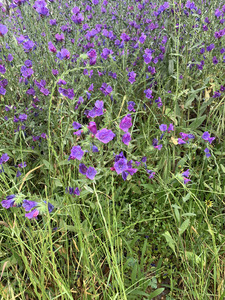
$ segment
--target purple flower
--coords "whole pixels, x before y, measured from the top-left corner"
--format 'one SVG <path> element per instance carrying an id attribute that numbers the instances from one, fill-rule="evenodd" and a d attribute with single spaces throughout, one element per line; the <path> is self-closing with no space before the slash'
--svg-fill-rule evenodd
<path id="1" fill-rule="evenodd" d="M 128 166 L 127 165 L 127 160 L 124 158 L 119 159 L 116 163 L 115 161 L 114 167 L 117 173 L 117 174 L 121 174 L 122 172 L 127 170 Z"/>
<path id="2" fill-rule="evenodd" d="M 55 19 L 50 19 L 49 22 L 50 25 L 53 26 L 57 24 L 57 20 Z"/>
<path id="3" fill-rule="evenodd" d="M 5 95 L 6 93 L 6 89 L 5 89 L 2 87 L 0 87 L 0 95 Z"/>
<path id="4" fill-rule="evenodd" d="M 125 133 L 122 138 L 122 141 L 125 145 L 129 145 L 130 140 L 131 142 L 131 137 L 130 133 Z"/>
<path id="5" fill-rule="evenodd" d="M 62 50 L 56 54 L 58 55 L 56 55 L 60 60 L 65 59 L 70 59 L 70 53 L 67 49 L 63 48 L 64 49 L 60 49 Z"/>
<path id="6" fill-rule="evenodd" d="M 122 33 L 120 37 L 122 40 L 123 41 L 128 42 L 130 40 L 130 36 L 125 33 Z"/>
<path id="7" fill-rule="evenodd" d="M 70 154 L 69 159 L 73 159 L 71 160 L 78 159 L 80 161 L 82 158 L 84 154 L 84 152 L 81 148 L 80 146 L 74 146 L 73 148 L 72 146 L 71 152 L 71 156 Z"/>
<path id="8" fill-rule="evenodd" d="M 165 124 L 161 124 L 159 127 L 159 129 L 163 132 L 165 132 L 167 129 L 167 125 Z"/>
<path id="9" fill-rule="evenodd" d="M 206 157 L 210 157 L 211 156 L 210 151 L 208 148 L 205 148 L 204 151 L 206 155 Z"/>
<path id="10" fill-rule="evenodd" d="M 28 200 L 24 200 L 22 205 L 25 210 L 25 211 L 29 211 L 36 206 L 37 206 L 37 202 Z"/>
<path id="11" fill-rule="evenodd" d="M 173 131 L 174 131 L 174 127 L 172 123 L 170 123 L 168 127 L 168 132 Z"/>
<path id="12" fill-rule="evenodd" d="M 17 171 L 16 176 L 17 178 L 21 176 L 23 174 L 19 171 Z"/>
<path id="13" fill-rule="evenodd" d="M 210 137 L 210 135 L 207 131 L 203 133 L 202 138 L 203 139 L 207 141 L 211 144 L 212 142 L 215 138 L 216 137 Z"/>
<path id="14" fill-rule="evenodd" d="M 8 31 L 8 30 L 7 26 L 6 26 L 2 24 L 0 24 L 0 36 L 4 36 Z"/>
<path id="15" fill-rule="evenodd" d="M 155 172 L 151 170 L 147 170 L 147 172 L 149 175 L 148 179 L 149 178 L 150 179 L 154 178 Z"/>
<path id="16" fill-rule="evenodd" d="M 73 124 L 72 124 L 74 129 L 76 130 L 81 128 L 83 126 L 81 124 L 77 122 L 73 122 Z"/>
<path id="17" fill-rule="evenodd" d="M 99 130 L 96 135 L 95 135 L 98 140 L 105 144 L 106 144 L 112 140 L 115 136 L 115 135 L 112 131 L 105 128 L 104 128 L 100 130 Z"/>
<path id="18" fill-rule="evenodd" d="M 41 87 L 40 92 L 44 94 L 46 96 L 47 96 L 51 93 L 50 92 L 49 90 L 44 88 L 45 87 Z"/>
<path id="19" fill-rule="evenodd" d="M 213 44 L 209 44 L 211 45 L 207 46 L 206 50 L 209 52 L 213 50 L 215 47 L 215 45 Z"/>
<path id="20" fill-rule="evenodd" d="M 54 53 L 58 52 L 57 51 L 57 50 L 51 41 L 49 42 L 48 43 L 48 47 L 49 51 L 53 52 Z"/>
<path id="21" fill-rule="evenodd" d="M 89 110 L 88 116 L 94 118 L 94 117 L 103 115 L 104 102 L 99 100 L 98 99 L 95 103 L 95 107 L 90 111 Z"/>
<path id="22" fill-rule="evenodd" d="M 9 159 L 9 157 L 7 153 L 4 153 L 0 158 L 0 165 L 7 162 Z"/>
<path id="23" fill-rule="evenodd" d="M 48 203 L 48 210 L 50 214 L 53 210 L 54 208 L 54 207 L 51 203 Z M 46 201 L 43 202 L 46 203 Z"/>
<path id="24" fill-rule="evenodd" d="M 25 67 L 27 66 L 22 66 L 21 69 L 22 76 L 25 78 L 30 78 L 30 76 L 35 72 L 30 68 Z"/>
<path id="25" fill-rule="evenodd" d="M 91 121 L 88 126 L 87 126 L 90 131 L 94 134 L 98 133 L 97 132 L 97 127 L 95 122 L 93 121 Z"/>
<path id="26" fill-rule="evenodd" d="M 5 66 L 4 65 L 0 65 L 0 73 L 4 74 L 6 71 Z"/>
<path id="27" fill-rule="evenodd" d="M 146 39 L 146 35 L 143 33 L 142 32 L 140 39 L 139 37 L 139 41 L 142 45 L 144 43 Z"/>
<path id="28" fill-rule="evenodd" d="M 27 165 L 25 161 L 24 163 L 22 163 L 18 164 L 18 167 L 21 168 L 25 168 Z"/>
<path id="29" fill-rule="evenodd" d="M 101 57 L 106 60 L 109 56 L 109 55 L 113 54 L 113 51 L 107 48 L 104 48 L 101 54 Z"/>
<path id="30" fill-rule="evenodd" d="M 92 150 L 94 153 L 99 152 L 99 151 L 96 145 L 94 145 L 90 148 L 92 148 Z"/>
<path id="31" fill-rule="evenodd" d="M 135 81 L 136 74 L 133 70 L 132 72 L 129 72 L 128 75 L 129 76 L 128 80 L 132 85 L 136 80 Z"/>
<path id="32" fill-rule="evenodd" d="M 37 217 L 39 214 L 39 210 L 35 209 L 30 212 L 26 214 L 25 213 L 25 217 L 27 217 L 29 219 L 33 219 L 33 218 L 37 219 Z"/>
<path id="33" fill-rule="evenodd" d="M 18 118 L 22 123 L 24 121 L 27 120 L 27 115 L 25 114 L 20 114 Z"/>
<path id="34" fill-rule="evenodd" d="M 82 162 L 79 166 L 79 172 L 84 175 L 86 175 L 87 169 L 87 168 Z"/>
<path id="35" fill-rule="evenodd" d="M 67 83 L 65 80 L 59 79 L 57 83 L 59 85 L 66 85 Z"/>
<path id="36" fill-rule="evenodd" d="M 179 143 L 177 144 L 186 144 L 186 141 L 182 140 L 184 139 L 178 138 L 177 142 Z"/>
<path id="37" fill-rule="evenodd" d="M 152 90 L 150 89 L 148 89 L 144 91 L 145 94 L 147 99 L 152 99 L 153 98 L 152 94 Z"/>
<path id="38" fill-rule="evenodd" d="M 182 176 L 185 177 L 189 177 L 190 173 L 189 169 L 188 168 L 186 171 L 182 173 Z"/>
<path id="39" fill-rule="evenodd" d="M 215 64 L 215 65 L 219 62 L 217 58 L 216 57 L 215 55 L 212 60 L 213 64 Z"/>
<path id="40" fill-rule="evenodd" d="M 102 90 L 102 93 L 106 96 L 112 92 L 113 90 L 111 86 L 106 84 L 107 83 L 103 83 L 100 89 L 101 92 Z"/>
<path id="41" fill-rule="evenodd" d="M 14 195 L 10 195 L 6 197 L 6 199 L 1 202 L 2 206 L 7 209 L 11 207 L 14 207 L 15 206 L 14 203 L 16 199 L 16 196 Z"/>
<path id="42" fill-rule="evenodd" d="M 79 196 L 80 195 L 80 191 L 78 187 L 75 188 L 75 189 L 71 187 L 67 188 L 66 187 L 66 192 L 72 195 L 76 195 Z"/>
<path id="43" fill-rule="evenodd" d="M 185 177 L 183 177 L 184 180 L 184 184 L 186 184 L 191 181 L 191 180 Z"/>
<path id="44" fill-rule="evenodd" d="M 97 53 L 95 49 L 90 49 L 88 53 L 87 54 L 90 59 L 90 65 L 94 65 L 96 62 L 97 57 Z"/>
<path id="45" fill-rule="evenodd" d="M 134 108 L 136 104 L 134 103 L 136 102 L 130 101 L 128 103 L 128 110 L 131 111 L 135 112 L 135 109 Z"/>
<path id="46" fill-rule="evenodd" d="M 52 74 L 55 76 L 57 76 L 59 72 L 58 71 L 57 69 L 52 69 Z"/>
<path id="47" fill-rule="evenodd" d="M 65 37 L 63 33 L 61 34 L 57 34 L 59 33 L 55 34 L 56 41 L 62 42 L 61 41 L 65 40 Z"/>
<path id="48" fill-rule="evenodd" d="M 23 47 L 26 53 L 31 51 L 35 45 L 36 44 L 32 41 L 30 40 L 28 41 L 27 41 L 23 43 Z"/>
<path id="49" fill-rule="evenodd" d="M 121 130 L 125 131 L 123 132 L 128 132 L 128 130 L 132 125 L 132 119 L 130 114 L 128 114 L 128 115 L 124 117 L 121 121 L 119 126 Z"/>
<path id="50" fill-rule="evenodd" d="M 86 177 L 92 180 L 93 180 L 95 176 L 97 173 L 98 172 L 94 169 L 96 168 L 90 167 L 87 169 L 86 176 Z"/>

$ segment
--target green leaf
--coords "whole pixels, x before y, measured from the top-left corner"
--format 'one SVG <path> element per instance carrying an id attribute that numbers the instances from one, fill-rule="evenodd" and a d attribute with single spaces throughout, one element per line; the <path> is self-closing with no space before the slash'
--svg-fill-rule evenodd
<path id="1" fill-rule="evenodd" d="M 190 219 L 186 219 L 182 224 L 179 229 L 179 234 L 182 235 L 186 230 L 190 224 Z"/>
<path id="2" fill-rule="evenodd" d="M 169 60 L 169 64 L 168 69 L 169 75 L 172 75 L 174 71 L 174 61 L 173 60 Z"/>
<path id="3" fill-rule="evenodd" d="M 195 119 L 195 121 L 191 123 L 189 127 L 191 128 L 189 129 L 196 129 L 203 123 L 206 118 L 206 115 L 203 116 Z"/>
<path id="4" fill-rule="evenodd" d="M 184 217 L 188 217 L 195 216 L 197 215 L 194 213 L 185 213 L 180 216 Z"/>
<path id="5" fill-rule="evenodd" d="M 86 185 L 84 185 L 84 188 L 91 193 L 94 193 L 94 190 L 90 187 Z"/>
<path id="6" fill-rule="evenodd" d="M 184 203 L 190 199 L 190 193 L 187 194 L 187 195 L 182 198 L 182 199 Z"/>
<path id="7" fill-rule="evenodd" d="M 149 299 L 153 299 L 159 295 L 163 292 L 165 288 L 160 288 L 151 293 L 150 294 L 148 299 L 151 300 Z"/>
<path id="8" fill-rule="evenodd" d="M 197 255 L 194 253 L 189 251 L 185 251 L 185 254 L 187 258 L 190 262 L 194 262 L 193 261 L 197 263 L 197 264 L 201 262 L 201 258 Z"/>
<path id="9" fill-rule="evenodd" d="M 220 165 L 221 169 L 224 174 L 225 172 L 225 168 L 221 163 Z"/>
<path id="10" fill-rule="evenodd" d="M 176 256 L 175 247 L 175 242 L 168 231 L 167 231 L 163 234 L 162 234 L 165 238 L 169 246 L 173 251 L 175 254 Z"/>

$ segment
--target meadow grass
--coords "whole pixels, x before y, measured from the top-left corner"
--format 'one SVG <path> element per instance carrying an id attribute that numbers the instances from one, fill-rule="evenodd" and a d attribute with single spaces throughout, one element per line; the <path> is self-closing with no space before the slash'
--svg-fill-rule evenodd
<path id="1" fill-rule="evenodd" d="M 224 133 L 225 111 L 225 5 L 220 1 L 157 1 L 139 0 L 115 1 L 111 0 L 57 1 L 14 0 L 7 10 L 0 4 L 0 139 L 1 143 L 0 162 L 0 193 L 1 197 L 0 224 L 0 299 L 38 300 L 43 299 L 135 299 L 162 299 L 225 300 L 224 220 L 225 190 L 225 148 Z"/>

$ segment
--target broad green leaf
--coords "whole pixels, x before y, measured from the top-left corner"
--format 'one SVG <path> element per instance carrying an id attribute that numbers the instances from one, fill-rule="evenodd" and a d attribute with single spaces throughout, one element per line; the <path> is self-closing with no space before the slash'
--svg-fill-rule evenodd
<path id="1" fill-rule="evenodd" d="M 189 125 L 190 129 L 196 129 L 203 123 L 206 118 L 206 115 L 204 115 L 200 117 L 195 119 L 190 125 L 190 127 Z"/>
<path id="2" fill-rule="evenodd" d="M 149 299 L 153 299 L 162 293 L 165 289 L 166 288 L 160 288 L 151 293 L 150 294 L 148 299 L 151 300 Z"/>
<path id="3" fill-rule="evenodd" d="M 176 256 L 175 247 L 175 242 L 168 231 L 167 231 L 163 234 L 162 234 L 165 238 L 169 246 L 173 251 L 175 254 Z"/>
<path id="4" fill-rule="evenodd" d="M 190 219 L 186 219 L 181 225 L 179 229 L 179 234 L 182 235 L 186 230 L 190 224 Z"/>

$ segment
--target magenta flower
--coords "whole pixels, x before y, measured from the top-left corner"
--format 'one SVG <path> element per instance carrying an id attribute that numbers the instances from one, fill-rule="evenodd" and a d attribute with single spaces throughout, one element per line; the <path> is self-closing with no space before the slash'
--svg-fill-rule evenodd
<path id="1" fill-rule="evenodd" d="M 128 130 L 132 125 L 132 119 L 130 114 L 128 114 L 128 115 L 124 117 L 121 121 L 119 126 L 121 130 L 125 131 L 123 132 L 128 132 Z"/>
<path id="2" fill-rule="evenodd" d="M 69 160 L 72 159 L 72 160 L 77 159 L 80 161 L 82 158 L 84 154 L 84 152 L 81 148 L 80 146 L 75 146 L 73 147 L 72 147 L 71 151 L 71 155 L 69 156 Z"/>
<path id="3" fill-rule="evenodd" d="M 37 219 L 37 217 L 39 214 L 39 210 L 35 209 L 30 212 L 26 214 L 25 213 L 25 217 L 27 217 L 29 219 L 33 219 L 33 218 Z"/>
<path id="4" fill-rule="evenodd" d="M 49 42 L 48 43 L 48 47 L 49 51 L 53 52 L 54 53 L 58 52 L 57 51 L 57 50 L 51 41 Z"/>
<path id="5" fill-rule="evenodd" d="M 125 133 L 122 138 L 122 141 L 125 145 L 129 145 L 130 140 L 131 142 L 131 137 L 130 133 Z"/>
<path id="6" fill-rule="evenodd" d="M 61 34 L 57 34 L 59 33 L 55 34 L 55 36 L 56 40 L 60 42 L 66 39 L 65 38 L 65 37 L 63 33 Z"/>
<path id="7" fill-rule="evenodd" d="M 98 133 L 97 132 L 97 127 L 95 122 L 93 121 L 91 121 L 88 126 L 88 129 L 94 134 Z"/>
<path id="8" fill-rule="evenodd" d="M 182 140 L 184 139 L 178 138 L 177 142 L 179 143 L 177 144 L 186 144 L 186 141 Z"/>
<path id="9" fill-rule="evenodd" d="M 100 130 L 99 130 L 96 135 L 95 135 L 98 140 L 105 144 L 109 143 L 112 139 L 116 136 L 112 131 L 105 128 L 104 128 Z"/>

